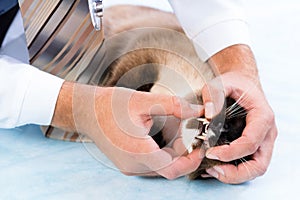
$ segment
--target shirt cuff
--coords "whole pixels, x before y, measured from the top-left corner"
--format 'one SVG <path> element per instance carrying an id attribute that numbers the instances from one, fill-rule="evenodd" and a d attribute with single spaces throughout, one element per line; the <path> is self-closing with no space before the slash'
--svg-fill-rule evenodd
<path id="1" fill-rule="evenodd" d="M 23 104 L 17 125 L 33 124 L 46 125 L 50 125 L 54 112 L 58 96 L 62 85 L 64 80 L 57 77 L 48 73 L 42 71 L 35 68 L 32 68 L 27 76 L 31 77 L 27 87 L 27 91 L 24 97 Z"/>
<path id="2" fill-rule="evenodd" d="M 0 126 L 3 128 L 12 128 L 28 124 L 49 125 L 51 123 L 59 93 L 64 80 L 48 73 L 42 71 L 30 65 L 19 62 L 19 61 L 7 56 L 0 56 L 0 72 L 1 83 L 6 84 L 6 87 L 0 88 L 1 99 L 0 100 Z"/>
<path id="3" fill-rule="evenodd" d="M 238 44 L 245 44 L 250 46 L 251 42 L 250 37 L 248 24 L 241 20 L 229 20 L 227 21 L 221 22 L 215 25 L 204 30 L 198 34 L 191 38 L 193 42 L 194 46 L 199 57 L 204 61 L 206 61 L 212 56 L 218 52 L 230 46 Z"/>

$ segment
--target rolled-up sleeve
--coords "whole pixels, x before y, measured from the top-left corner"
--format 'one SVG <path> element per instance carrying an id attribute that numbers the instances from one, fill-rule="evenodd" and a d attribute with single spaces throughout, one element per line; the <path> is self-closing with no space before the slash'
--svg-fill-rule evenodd
<path id="1" fill-rule="evenodd" d="M 170 3 L 178 19 L 187 35 L 193 42 L 196 50 L 200 58 L 205 61 L 214 54 L 225 48 L 235 44 L 245 44 L 250 45 L 250 37 L 245 15 L 243 5 L 241 0 L 169 0 Z"/>
<path id="2" fill-rule="evenodd" d="M 27 64 L 22 63 L 14 59 L 7 56 L 0 56 L 0 79 L 1 83 L 0 90 L 0 128 L 12 128 L 27 124 L 49 125 L 51 122 L 59 92 L 64 80 L 44 72 L 43 72 L 38 69 Z"/>

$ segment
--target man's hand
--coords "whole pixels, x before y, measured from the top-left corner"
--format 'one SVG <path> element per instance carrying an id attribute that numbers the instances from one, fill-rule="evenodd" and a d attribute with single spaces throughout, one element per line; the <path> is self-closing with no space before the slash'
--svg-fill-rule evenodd
<path id="1" fill-rule="evenodd" d="M 246 46 L 242 45 L 237 45 L 228 48 L 220 52 L 211 58 L 210 64 L 214 66 L 216 71 L 218 70 L 221 75 L 214 79 L 203 88 L 202 93 L 205 105 L 205 114 L 207 118 L 211 118 L 216 115 L 223 105 L 225 96 L 230 96 L 240 103 L 239 104 L 245 108 L 247 112 L 246 125 L 241 137 L 229 144 L 209 149 L 206 153 L 206 157 L 227 162 L 238 159 L 248 155 L 253 155 L 252 160 L 239 164 L 237 167 L 233 165 L 224 165 L 215 167 L 207 170 L 207 173 L 223 182 L 235 184 L 251 180 L 265 173 L 270 162 L 272 154 L 274 143 L 277 136 L 277 130 L 273 112 L 266 99 L 259 82 L 257 71 L 254 59 L 250 49 Z"/>
<path id="2" fill-rule="evenodd" d="M 186 118 L 199 116 L 204 112 L 201 106 L 192 106 L 185 101 L 176 97 L 139 92 L 123 88 L 104 88 L 77 84 L 65 82 L 59 96 L 52 124 L 57 127 L 80 132 L 86 134 L 95 142 L 98 147 L 118 168 L 122 172 L 127 175 L 154 176 L 160 175 L 169 179 L 173 179 L 187 174 L 197 169 L 204 156 L 204 151 L 197 149 L 187 155 L 182 140 L 179 136 L 170 147 L 160 149 L 152 138 L 148 134 L 153 123 L 152 116 L 159 115 L 161 116 L 172 115 L 179 118 Z"/>

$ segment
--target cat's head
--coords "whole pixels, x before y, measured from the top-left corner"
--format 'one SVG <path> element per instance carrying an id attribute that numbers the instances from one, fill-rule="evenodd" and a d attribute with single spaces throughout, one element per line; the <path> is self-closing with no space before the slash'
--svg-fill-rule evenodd
<path id="1" fill-rule="evenodd" d="M 214 146 L 227 145 L 241 136 L 244 129 L 246 125 L 246 112 L 244 108 L 239 105 L 236 101 L 231 98 L 226 98 L 223 109 L 219 114 L 209 121 L 202 118 L 196 118 L 185 120 L 182 125 L 181 128 L 182 135 L 186 146 L 190 151 L 196 148 L 203 148 L 207 149 Z M 201 164 L 197 170 L 189 175 L 189 179 L 194 179 L 201 178 L 201 175 L 206 174 L 205 170 L 214 166 L 224 164 L 223 162 L 217 161 L 204 158 Z M 236 160 L 229 163 L 238 165 L 242 160 Z"/>

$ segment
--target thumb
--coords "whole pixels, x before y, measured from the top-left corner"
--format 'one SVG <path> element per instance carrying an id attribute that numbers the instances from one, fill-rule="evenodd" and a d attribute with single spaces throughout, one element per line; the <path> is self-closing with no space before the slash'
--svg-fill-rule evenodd
<path id="1" fill-rule="evenodd" d="M 202 96 L 205 112 L 205 117 L 209 119 L 211 119 L 218 114 L 222 110 L 224 103 L 225 99 L 225 95 L 222 82 L 220 78 L 215 78 L 204 86 L 202 89 Z"/>
<path id="2" fill-rule="evenodd" d="M 174 96 L 155 94 L 148 93 L 148 95 L 147 100 L 143 103 L 146 103 L 145 107 L 149 109 L 149 111 L 148 109 L 150 115 L 159 115 L 161 116 L 172 115 L 178 118 L 185 119 L 193 117 L 198 117 L 204 114 L 204 107 L 201 105 L 197 105 L 188 103 L 187 101 L 182 98 L 175 96 Z"/>

